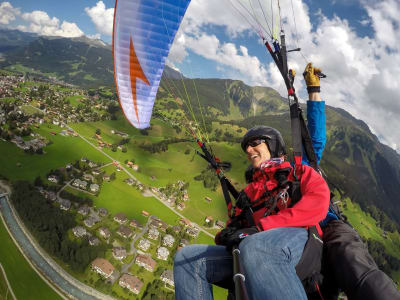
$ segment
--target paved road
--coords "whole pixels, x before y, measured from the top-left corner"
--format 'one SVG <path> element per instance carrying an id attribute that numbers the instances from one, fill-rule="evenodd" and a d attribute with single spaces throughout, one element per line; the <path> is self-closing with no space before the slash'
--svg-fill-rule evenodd
<path id="1" fill-rule="evenodd" d="M 131 243 L 131 248 L 128 254 L 130 255 L 134 255 L 134 256 L 131 262 L 127 264 L 124 264 L 121 269 L 121 274 L 126 273 L 129 268 L 131 267 L 134 262 L 136 258 L 136 254 L 137 250 L 134 246 L 135 242 L 143 236 L 148 230 L 149 225 L 152 219 L 152 216 L 150 216 L 145 226 L 141 232 L 135 236 Z"/>
<path id="2" fill-rule="evenodd" d="M 52 283 L 72 298 L 79 299 L 105 299 L 109 300 L 113 298 L 98 291 L 80 282 L 74 278 L 59 266 L 46 254 L 44 250 L 40 248 L 29 234 L 22 223 L 16 215 L 5 196 L 0 199 L 0 211 L 5 222 L 10 232 L 24 253 L 37 269 Z"/>

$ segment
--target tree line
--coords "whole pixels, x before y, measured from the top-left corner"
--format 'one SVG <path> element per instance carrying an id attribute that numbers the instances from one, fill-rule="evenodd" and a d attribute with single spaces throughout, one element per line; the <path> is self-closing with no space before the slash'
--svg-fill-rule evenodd
<path id="1" fill-rule="evenodd" d="M 91 262 L 97 257 L 104 257 L 107 247 L 104 243 L 97 246 L 90 246 L 86 238 L 82 239 L 81 242 L 71 241 L 68 236 L 68 231 L 77 225 L 73 214 L 61 210 L 43 197 L 28 181 L 17 181 L 13 186 L 13 192 L 11 196 L 11 200 L 14 206 L 25 225 L 39 243 L 50 255 L 55 257 L 70 266 L 71 270 L 82 273 Z"/>

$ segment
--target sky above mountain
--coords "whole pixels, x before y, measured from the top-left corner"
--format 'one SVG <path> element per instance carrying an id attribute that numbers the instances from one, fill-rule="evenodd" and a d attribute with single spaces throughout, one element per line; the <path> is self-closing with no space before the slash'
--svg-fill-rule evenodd
<path id="1" fill-rule="evenodd" d="M 373 0 L 280 0 L 280 16 L 282 21 L 278 23 L 278 12 L 277 0 L 268 0 L 220 0 L 216 1 L 204 0 L 192 0 L 172 47 L 168 62 L 189 77 L 239 79 L 251 85 L 270 86 L 280 91 L 282 95 L 286 94 L 283 81 L 277 69 L 263 46 L 259 33 L 269 40 L 268 34 L 275 31 L 276 25 L 281 23 L 284 30 L 289 48 L 302 48 L 301 52 L 294 52 L 289 55 L 289 66 L 301 74 L 307 62 L 311 61 L 322 69 L 328 77 L 322 81 L 322 95 L 327 104 L 345 109 L 358 118 L 366 122 L 381 141 L 400 152 L 400 136 L 397 131 L 400 126 L 400 102 L 397 97 L 397 90 L 400 86 L 400 42 L 400 2 L 396 0 L 377 1 Z M 85 35 L 92 38 L 98 38 L 111 43 L 113 15 L 115 2 L 108 0 L 31 1 L 15 0 L 0 3 L 0 26 L 46 35 L 72 37 Z M 299 75 L 294 85 L 301 97 L 306 100 L 305 86 Z"/>

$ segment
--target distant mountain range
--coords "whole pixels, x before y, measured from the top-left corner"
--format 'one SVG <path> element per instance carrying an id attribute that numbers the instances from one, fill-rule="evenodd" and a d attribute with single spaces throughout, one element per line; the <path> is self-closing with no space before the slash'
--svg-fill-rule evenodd
<path id="1" fill-rule="evenodd" d="M 392 149 L 382 144 L 363 121 L 358 120 L 342 109 L 327 106 L 327 127 L 328 141 L 321 165 L 328 175 L 329 180 L 344 193 L 360 204 L 364 210 L 371 205 L 378 207 L 399 224 L 400 220 L 400 156 Z M 0 67 L 38 77 L 55 77 L 59 80 L 86 88 L 96 88 L 100 86 L 114 86 L 111 46 L 100 41 L 86 38 L 74 38 L 44 37 L 17 31 L 0 30 Z M 204 109 L 205 119 L 235 124 L 248 128 L 257 124 L 267 124 L 281 130 L 290 148 L 290 126 L 286 99 L 282 98 L 275 90 L 265 87 L 250 87 L 240 81 L 225 79 L 189 79 L 184 77 L 176 70 L 166 67 L 161 84 L 158 97 L 164 97 L 168 91 L 181 98 L 181 91 L 185 90 L 191 99 L 198 99 Z M 201 113 L 195 108 L 194 114 Z"/>

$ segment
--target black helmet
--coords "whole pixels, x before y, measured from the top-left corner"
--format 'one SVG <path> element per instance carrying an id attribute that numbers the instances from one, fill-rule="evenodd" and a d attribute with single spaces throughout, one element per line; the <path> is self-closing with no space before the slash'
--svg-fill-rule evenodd
<path id="1" fill-rule="evenodd" d="M 260 125 L 262 126 L 256 126 L 250 129 L 244 136 L 242 140 L 241 145 L 242 149 L 246 152 L 246 147 L 249 141 L 258 138 L 265 139 L 272 158 L 281 156 L 286 154 L 284 141 L 279 131 L 271 127 Z"/>

